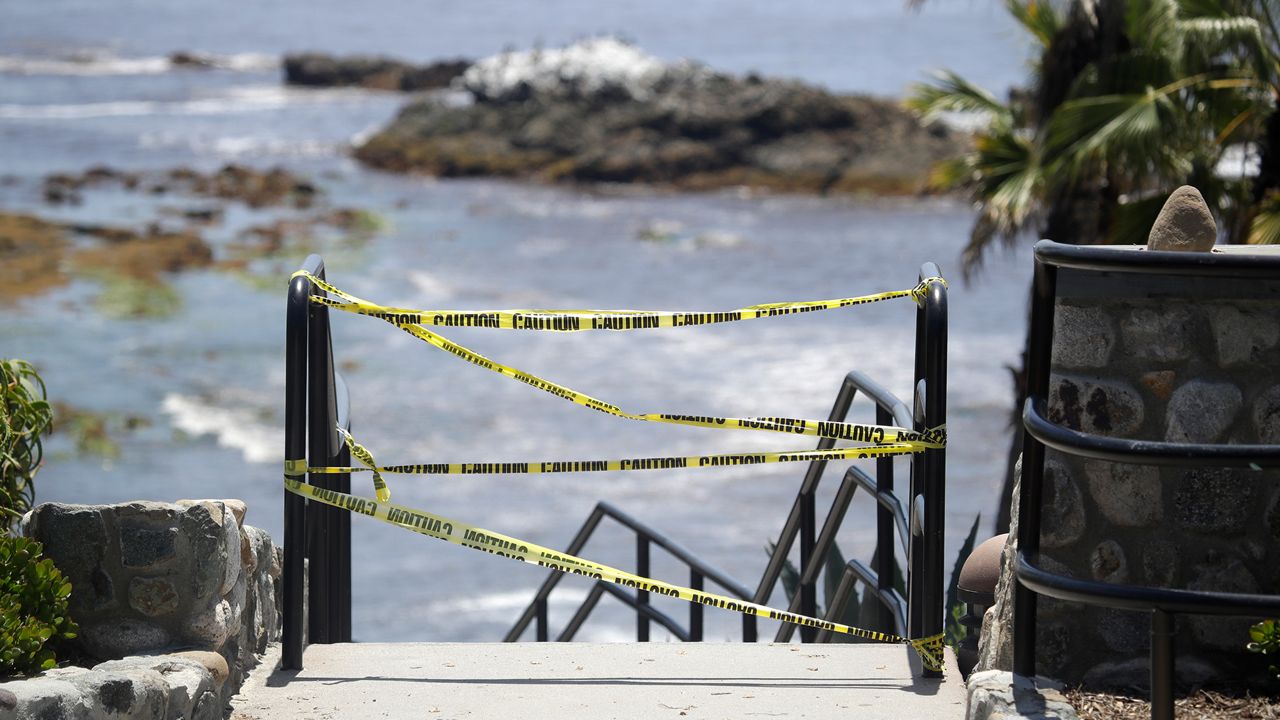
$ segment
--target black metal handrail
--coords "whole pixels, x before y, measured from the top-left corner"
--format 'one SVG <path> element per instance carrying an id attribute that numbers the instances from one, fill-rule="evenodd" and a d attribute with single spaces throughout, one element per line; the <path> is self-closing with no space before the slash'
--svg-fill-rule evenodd
<path id="1" fill-rule="evenodd" d="M 876 500 L 877 540 L 874 569 L 854 559 L 846 564 L 836 593 L 824 617 L 835 621 L 852 595 L 857 582 L 862 582 L 889 612 L 896 634 L 922 637 L 942 632 L 942 549 L 945 505 L 945 450 L 932 450 L 912 455 L 909 511 L 918 514 L 910 521 L 894 486 L 894 458 L 878 458 L 874 478 L 856 465 L 847 468 L 820 531 L 816 526 L 816 492 L 827 465 L 823 460 L 810 463 L 755 593 L 749 594 L 727 576 L 716 581 L 736 595 L 758 604 L 768 604 L 793 545 L 800 540 L 800 582 L 787 610 L 811 616 L 817 615 L 816 584 L 854 494 L 860 486 Z M 875 405 L 876 423 L 924 430 L 945 424 L 947 312 L 945 284 L 933 281 L 917 312 L 915 355 L 915 413 L 892 392 L 863 373 L 854 370 L 845 376 L 827 419 L 844 422 L 859 391 Z M 637 610 L 637 640 L 648 640 L 648 620 L 656 619 L 644 593 L 633 594 L 596 585 L 557 639 L 571 639 L 606 591 Z M 547 641 L 546 610 L 548 597 L 561 575 L 552 571 L 505 638 L 515 642 L 537 618 L 536 639 Z M 594 510 L 565 551 L 572 555 L 580 551 L 606 512 L 622 512 L 603 502 Z M 908 599 L 904 599 L 893 585 L 897 558 L 895 536 L 908 556 Z M 698 631 L 682 632 L 675 623 L 663 623 L 678 640 L 701 640 L 701 605 L 697 605 Z M 662 534 L 637 522 L 630 526 L 641 544 Z M 831 633 L 802 626 L 801 640 L 827 642 Z M 743 641 L 757 640 L 756 616 L 743 617 Z M 796 626 L 782 623 L 774 641 L 790 641 Z M 930 263 L 921 267 L 920 280 L 941 276 L 937 266 Z M 637 574 L 647 575 L 647 554 L 637 549 Z M 698 560 L 686 551 L 677 557 L 692 568 Z M 819 439 L 817 449 L 834 448 L 834 439 Z"/>
<path id="2" fill-rule="evenodd" d="M 739 599 L 749 599 L 749 591 L 726 574 L 701 560 L 678 542 L 609 503 L 601 501 L 597 504 L 566 549 L 567 554 L 578 556 L 602 520 L 611 519 L 635 534 L 637 552 L 636 573 L 649 578 L 650 547 L 656 545 L 690 569 L 690 588 L 705 589 L 704 582 L 709 580 Z M 648 601 L 648 592 L 640 591 L 630 593 L 607 583 L 596 583 L 558 640 L 571 640 L 605 591 L 637 611 L 637 640 L 649 640 L 649 620 L 656 620 L 683 641 L 698 641 L 702 640 L 702 603 L 689 603 L 689 629 L 685 631 L 666 615 L 652 608 Z M 530 603 L 503 639 L 507 642 L 517 641 L 535 619 L 535 636 L 537 641 L 547 641 L 549 636 L 547 609 L 549 595 L 565 575 L 561 572 L 551 571 Z"/>
<path id="3" fill-rule="evenodd" d="M 1280 280 L 1280 255 L 1260 258 L 1221 253 L 1180 253 L 1064 245 L 1045 240 L 1036 244 L 1031 321 L 1028 339 L 1028 398 L 1023 410 L 1024 448 L 1014 590 L 1014 672 L 1026 676 L 1036 675 L 1036 594 L 1093 605 L 1152 612 L 1150 659 L 1151 711 L 1153 720 L 1173 720 L 1175 613 L 1253 615 L 1280 613 L 1280 596 L 1256 595 L 1149 587 L 1089 581 L 1046 570 L 1032 561 L 1039 555 L 1042 491 L 1046 448 L 1081 457 L 1147 465 L 1245 467 L 1256 469 L 1280 466 L 1280 445 L 1186 444 L 1103 437 L 1058 426 L 1045 417 L 1050 376 L 1054 314 L 1059 268 L 1131 276 L 1141 274 L 1203 276 L 1230 279 L 1246 278 Z"/>
<path id="4" fill-rule="evenodd" d="M 349 513 L 320 503 L 308 503 L 300 496 L 284 492 L 284 534 L 282 668 L 301 669 L 305 642 L 320 643 L 351 641 L 351 569 Z M 334 370 L 328 308 L 310 301 L 312 295 L 324 293 L 302 276 L 289 283 L 286 318 L 285 459 L 306 459 L 309 466 L 349 466 L 349 452 L 335 431 L 339 424 L 350 429 L 350 408 L 346 385 Z M 315 486 L 350 493 L 350 475 L 310 474 L 307 481 Z M 300 268 L 323 280 L 325 271 L 323 260 L 315 254 L 308 256 Z M 305 603 L 307 627 L 303 627 Z"/>

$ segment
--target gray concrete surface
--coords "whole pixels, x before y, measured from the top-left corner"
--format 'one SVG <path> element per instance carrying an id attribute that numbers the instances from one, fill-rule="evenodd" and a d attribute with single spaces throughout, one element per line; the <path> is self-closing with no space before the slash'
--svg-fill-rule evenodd
<path id="1" fill-rule="evenodd" d="M 949 653 L 945 679 L 919 679 L 919 665 L 908 647 L 887 645 L 704 644 L 405 643 L 314 645 L 306 649 L 303 672 L 270 671 L 278 664 L 278 647 L 249 678 L 233 702 L 232 720 L 266 720 L 270 718 L 556 718 L 560 720 L 608 718 L 856 718 L 860 720 L 959 720 L 965 716 L 965 687 Z"/>

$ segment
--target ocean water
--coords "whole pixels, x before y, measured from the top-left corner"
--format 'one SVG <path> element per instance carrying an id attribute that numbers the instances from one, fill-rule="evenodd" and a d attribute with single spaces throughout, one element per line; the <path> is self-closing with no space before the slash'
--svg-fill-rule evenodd
<path id="1" fill-rule="evenodd" d="M 428 10 L 403 0 L 361 4 L 289 1 L 267 4 L 48 1 L 0 7 L 0 208 L 69 221 L 137 225 L 199 201 L 106 189 L 89 191 L 82 205 L 49 207 L 40 198 L 43 176 L 102 164 L 145 171 L 239 163 L 283 167 L 315 178 L 330 206 L 370 209 L 385 223 L 372 238 L 319 237 L 332 282 L 368 299 L 412 308 L 617 307 L 704 311 L 775 301 L 838 297 L 912 286 L 921 262 L 937 261 L 951 282 L 948 541 L 954 551 L 978 512 L 989 520 L 1003 474 L 1010 401 L 1008 373 L 1022 343 L 1030 259 L 1026 249 L 994 254 L 975 283 L 961 282 L 957 261 L 974 213 L 956 199 L 868 201 L 721 192 L 689 196 L 632 188 L 565 189 L 502 181 L 441 181 L 368 172 L 346 157 L 351 141 L 391 118 L 405 97 L 384 92 L 284 89 L 275 63 L 284 51 L 381 52 L 417 59 L 490 52 L 617 31 L 662 58 L 692 57 L 721 69 L 793 76 L 842 90 L 894 95 L 935 67 L 952 67 L 999 92 L 1020 78 L 1026 49 L 997 2 L 931 2 L 911 12 L 894 0 L 795 3 L 659 2 L 628 6 L 563 1 L 438 3 Z M 68 432 L 55 433 L 36 486 L 39 500 L 114 502 L 137 498 L 240 497 L 249 502 L 249 521 L 281 536 L 284 287 L 296 259 L 256 261 L 248 274 L 211 270 L 173 277 L 181 308 L 163 319 L 117 319 L 98 310 L 104 287 L 90 277 L 0 311 L 0 355 L 27 358 L 40 366 L 56 399 L 115 418 L 137 416 L 143 427 L 115 433 L 121 454 L 111 459 L 77 454 Z M 910 391 L 911 305 L 893 303 L 725 326 L 648 333 L 552 335 L 455 330 L 444 334 L 487 355 L 633 410 L 694 414 L 825 417 L 845 371 L 862 368 L 906 398 Z M 590 412 L 444 355 L 373 319 L 338 315 L 335 354 L 351 387 L 355 433 L 383 463 L 621 457 L 802 448 L 811 443 L 765 433 L 730 433 L 630 422 Z M 565 545 L 597 500 L 607 499 L 668 533 L 748 586 L 754 586 L 804 469 L 770 466 L 699 471 L 520 477 L 390 478 L 396 500 L 547 545 Z M 493 640 L 500 637 L 541 580 L 542 572 L 370 523 L 355 522 L 355 634 L 358 639 Z M 202 231 L 221 260 L 240 230 L 283 214 L 229 204 L 223 223 Z M 839 540 L 847 555 L 869 557 L 873 505 L 858 497 Z M 631 636 L 629 617 L 605 602 L 580 637 L 623 641 Z M 615 529 L 603 529 L 585 555 L 626 568 L 632 543 Z M 164 58 L 175 49 L 212 53 L 220 69 L 176 70 Z M 570 578 L 552 608 L 552 623 L 567 619 L 586 587 Z M 707 638 L 732 638 L 739 624 L 735 615 L 710 613 Z M 656 555 L 654 576 L 682 581 L 677 566 Z M 655 226 L 671 236 L 661 243 L 640 239 Z"/>

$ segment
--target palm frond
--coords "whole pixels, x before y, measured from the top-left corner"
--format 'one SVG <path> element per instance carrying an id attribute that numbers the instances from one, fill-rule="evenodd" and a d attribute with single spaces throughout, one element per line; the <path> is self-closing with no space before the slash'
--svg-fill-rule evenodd
<path id="1" fill-rule="evenodd" d="M 1051 3 L 1046 0 L 1006 0 L 1006 7 L 1009 13 L 1039 42 L 1041 46 L 1047 48 L 1062 25 L 1062 19 Z"/>
<path id="2" fill-rule="evenodd" d="M 1156 146 L 1167 134 L 1161 122 L 1161 106 L 1168 103 L 1167 95 L 1153 88 L 1141 93 L 1076 98 L 1063 103 L 1051 118 L 1046 130 L 1048 146 L 1057 154 L 1074 159 L 1077 163 L 1097 156 L 1122 152 L 1129 154 Z"/>
<path id="3" fill-rule="evenodd" d="M 1250 231 L 1247 240 L 1248 244 L 1280 244 L 1280 195 L 1273 193 L 1265 198 L 1259 205 L 1250 224 Z"/>
<path id="4" fill-rule="evenodd" d="M 971 164 L 973 176 L 974 198 L 979 206 L 979 214 L 971 231 L 969 241 L 962 253 L 962 267 L 965 277 L 969 278 L 979 268 L 986 253 L 996 240 L 1011 244 L 1021 237 L 1038 229 L 1043 207 L 1047 180 L 1040 150 L 1034 138 L 1011 131 L 981 136 L 976 140 L 976 152 Z"/>
<path id="5" fill-rule="evenodd" d="M 951 71 L 941 71 L 935 74 L 936 80 L 934 84 L 915 84 L 905 104 L 908 109 L 916 113 L 926 123 L 936 120 L 947 112 L 982 113 L 990 115 L 993 123 L 1007 126 L 1013 122 L 1010 109 L 987 91 Z"/>
<path id="6" fill-rule="evenodd" d="M 968 185 L 975 180 L 975 155 L 964 155 L 938 162 L 931 170 L 928 178 L 927 185 L 930 190 L 938 192 L 947 192 Z"/>

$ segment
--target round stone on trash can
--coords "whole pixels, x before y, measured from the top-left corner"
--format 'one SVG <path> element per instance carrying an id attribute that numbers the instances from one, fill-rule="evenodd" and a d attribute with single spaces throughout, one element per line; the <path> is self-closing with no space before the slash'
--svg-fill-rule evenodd
<path id="1" fill-rule="evenodd" d="M 965 595 L 976 596 L 974 600 L 983 605 L 992 605 L 996 586 L 1001 573 L 1001 565 L 1003 548 L 1008 537 L 1008 532 L 993 537 L 976 546 L 962 566 L 957 583 L 958 591 L 963 601 Z M 979 602 L 976 597 L 986 598 Z"/>

